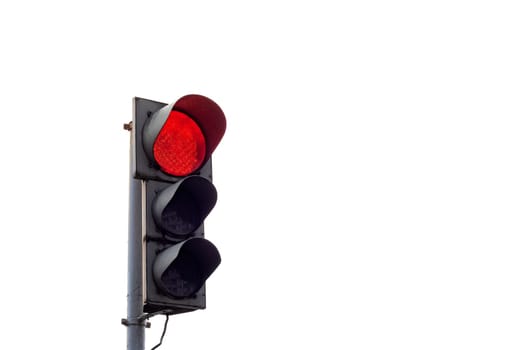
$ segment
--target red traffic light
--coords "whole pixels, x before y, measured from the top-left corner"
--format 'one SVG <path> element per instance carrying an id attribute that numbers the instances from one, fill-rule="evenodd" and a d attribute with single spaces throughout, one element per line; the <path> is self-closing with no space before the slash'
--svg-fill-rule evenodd
<path id="1" fill-rule="evenodd" d="M 193 172 L 199 168 L 203 162 L 206 154 L 206 144 L 204 136 L 199 126 L 190 117 L 183 113 L 173 110 L 170 113 L 166 121 L 155 140 L 153 146 L 153 155 L 155 160 L 163 172 L 177 176 L 184 176 Z"/>
<path id="2" fill-rule="evenodd" d="M 141 222 L 134 235 L 144 235 L 145 241 L 141 240 L 143 252 L 143 313 L 155 313 L 176 314 L 206 308 L 205 282 L 221 262 L 220 254 L 215 246 L 205 238 L 204 221 L 213 208 L 217 200 L 217 192 L 212 182 L 212 154 L 222 139 L 226 128 L 226 118 L 220 107 L 209 98 L 199 95 L 186 95 L 170 105 L 161 102 L 135 97 L 131 139 L 131 176 L 141 181 L 134 198 L 140 203 L 134 206 L 134 216 L 142 218 Z"/>
<path id="3" fill-rule="evenodd" d="M 143 130 L 143 145 L 148 158 L 158 166 L 162 172 L 172 176 L 186 176 L 195 172 L 208 160 L 224 135 L 226 127 L 226 119 L 222 110 L 215 102 L 208 98 L 200 95 L 186 95 L 174 103 L 161 108 L 150 117 Z"/>

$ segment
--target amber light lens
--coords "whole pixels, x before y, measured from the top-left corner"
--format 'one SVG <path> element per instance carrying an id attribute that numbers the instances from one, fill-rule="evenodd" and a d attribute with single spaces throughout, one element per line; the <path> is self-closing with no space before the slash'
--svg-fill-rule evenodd
<path id="1" fill-rule="evenodd" d="M 171 111 L 165 123 L 159 133 L 153 145 L 153 154 L 156 161 L 164 172 L 174 176 L 185 176 L 190 174 L 197 170 L 201 165 L 206 155 L 206 142 L 202 131 L 195 121 L 185 114 L 177 111 Z"/>

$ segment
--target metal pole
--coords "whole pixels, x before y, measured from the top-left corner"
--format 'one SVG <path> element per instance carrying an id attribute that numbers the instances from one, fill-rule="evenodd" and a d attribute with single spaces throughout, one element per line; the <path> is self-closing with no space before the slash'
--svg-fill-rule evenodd
<path id="1" fill-rule="evenodd" d="M 144 350 L 145 344 L 145 321 L 141 317 L 143 313 L 143 286 L 142 271 L 143 267 L 142 263 L 143 259 L 142 246 L 142 180 L 134 179 L 131 168 L 132 160 L 130 158 L 130 173 L 129 212 L 128 235 L 128 279 L 127 310 L 127 319 L 125 323 L 127 327 L 127 350 Z M 131 137 L 131 142 L 130 155 L 133 155 L 134 144 L 135 138 Z"/>

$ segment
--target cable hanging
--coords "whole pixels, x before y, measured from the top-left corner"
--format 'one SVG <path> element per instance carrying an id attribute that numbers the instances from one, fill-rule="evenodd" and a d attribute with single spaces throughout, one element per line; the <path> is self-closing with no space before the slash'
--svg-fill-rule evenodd
<path id="1" fill-rule="evenodd" d="M 166 319 L 164 325 L 164 327 L 160 340 L 161 341 L 150 350 L 154 350 L 161 346 L 164 337 L 167 329 L 167 325 L 169 320 L 169 315 L 166 315 Z"/>

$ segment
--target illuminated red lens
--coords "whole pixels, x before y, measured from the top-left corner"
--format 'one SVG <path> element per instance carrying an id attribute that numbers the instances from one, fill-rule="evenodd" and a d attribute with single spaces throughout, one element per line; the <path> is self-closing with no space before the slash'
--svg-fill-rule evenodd
<path id="1" fill-rule="evenodd" d="M 153 152 L 155 160 L 163 171 L 171 175 L 178 176 L 185 176 L 190 174 L 200 167 L 205 157 L 206 149 L 205 138 L 200 128 L 195 121 L 183 113 L 176 111 L 171 111 L 164 125 L 160 131 L 153 145 Z"/>

